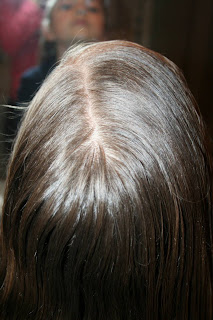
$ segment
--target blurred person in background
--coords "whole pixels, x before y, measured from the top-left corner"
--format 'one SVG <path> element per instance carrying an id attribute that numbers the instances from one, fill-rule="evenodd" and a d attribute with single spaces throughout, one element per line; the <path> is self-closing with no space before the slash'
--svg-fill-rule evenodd
<path id="1" fill-rule="evenodd" d="M 21 80 L 21 84 L 18 93 L 18 103 L 29 102 L 32 98 L 50 70 L 55 66 L 63 54 L 69 47 L 72 43 L 83 41 L 97 41 L 104 40 L 106 36 L 106 24 L 104 0 L 49 0 L 46 4 L 45 14 L 42 25 L 42 37 L 43 43 L 42 47 L 41 60 L 40 64 L 24 73 Z"/>

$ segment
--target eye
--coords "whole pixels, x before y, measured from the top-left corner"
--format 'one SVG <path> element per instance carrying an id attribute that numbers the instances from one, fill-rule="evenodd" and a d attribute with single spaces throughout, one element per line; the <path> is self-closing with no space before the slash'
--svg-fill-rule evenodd
<path id="1" fill-rule="evenodd" d="M 88 7 L 87 10 L 88 12 L 95 13 L 99 13 L 99 11 L 100 11 L 98 7 L 96 7 L 90 6 L 92 7 Z"/>
<path id="2" fill-rule="evenodd" d="M 61 4 L 59 8 L 60 10 L 65 11 L 71 10 L 73 7 L 73 5 L 69 3 L 65 4 L 67 3 L 63 4 Z"/>

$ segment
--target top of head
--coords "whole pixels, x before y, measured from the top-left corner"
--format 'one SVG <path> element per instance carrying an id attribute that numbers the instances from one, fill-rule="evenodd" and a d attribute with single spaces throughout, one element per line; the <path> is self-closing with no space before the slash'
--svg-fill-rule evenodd
<path id="1" fill-rule="evenodd" d="M 46 194 L 53 191 L 53 181 L 66 192 L 65 182 L 76 189 L 88 188 L 88 179 L 97 179 L 97 169 L 102 176 L 100 182 L 103 189 L 105 180 L 110 175 L 118 175 L 123 189 L 129 186 L 129 182 L 134 181 L 138 174 L 154 179 L 156 172 L 161 173 L 167 182 L 169 190 L 182 197 L 181 192 L 173 182 L 174 176 L 178 175 L 173 169 L 179 166 L 180 176 L 186 174 L 187 169 L 187 163 L 183 164 L 183 148 L 185 153 L 189 152 L 191 159 L 196 151 L 191 145 L 200 130 L 199 117 L 193 106 L 194 101 L 179 70 L 172 62 L 158 54 L 133 43 L 122 41 L 112 41 L 78 46 L 70 49 L 43 85 L 30 105 L 18 140 L 28 144 L 27 152 L 30 157 L 38 156 L 48 178 L 52 177 L 52 183 Z M 94 184 L 96 199 L 100 196 L 109 196 L 108 190 L 100 194 L 100 186 Z M 40 179 L 44 180 L 43 169 L 40 173 Z M 88 176 L 83 176 L 85 169 Z M 73 169 L 79 172 L 74 174 Z"/>
<path id="2" fill-rule="evenodd" d="M 67 53 L 43 85 L 32 102 L 27 113 L 19 138 L 24 142 L 27 137 L 28 148 L 39 152 L 39 159 L 46 167 L 46 173 L 53 176 L 59 187 L 62 177 L 67 176 L 67 181 L 77 188 L 78 184 L 76 180 L 80 178 L 84 168 L 89 166 L 91 171 L 95 170 L 96 166 L 103 166 L 103 174 L 113 169 L 115 175 L 117 170 L 121 170 L 120 178 L 123 184 L 127 183 L 130 176 L 137 175 L 136 162 L 145 175 L 145 171 L 160 170 L 168 180 L 169 188 L 173 188 L 169 176 L 169 167 L 176 166 L 178 161 L 182 161 L 183 147 L 191 153 L 195 152 L 186 138 L 194 140 L 199 130 L 199 117 L 193 106 L 193 99 L 178 68 L 166 58 L 160 55 L 133 43 L 122 41 L 111 41 L 73 47 Z M 79 177 L 73 174 L 75 160 L 79 171 Z M 61 178 L 58 175 L 57 166 L 59 166 Z M 41 179 L 45 178 L 41 172 Z M 38 136 L 35 140 L 35 131 Z M 54 157 L 54 166 L 51 161 Z M 125 164 L 128 169 L 125 173 Z M 181 165 L 182 171 L 185 165 Z M 84 180 L 85 186 L 88 181 Z M 170 174 L 178 174 L 174 172 Z"/>

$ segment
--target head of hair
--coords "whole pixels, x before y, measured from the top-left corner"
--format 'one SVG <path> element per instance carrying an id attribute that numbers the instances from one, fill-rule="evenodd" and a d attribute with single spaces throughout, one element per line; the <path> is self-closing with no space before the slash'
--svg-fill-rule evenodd
<path id="1" fill-rule="evenodd" d="M 193 97 L 179 69 L 170 61 L 159 54 L 133 43 L 122 41 L 110 41 L 72 47 L 44 83 L 32 101 L 26 113 L 15 144 L 8 170 L 1 229 L 2 260 L 0 274 L 0 319 L 99 319 L 103 320 L 146 319 L 212 319 L 212 166 L 207 144 L 205 128 Z"/>

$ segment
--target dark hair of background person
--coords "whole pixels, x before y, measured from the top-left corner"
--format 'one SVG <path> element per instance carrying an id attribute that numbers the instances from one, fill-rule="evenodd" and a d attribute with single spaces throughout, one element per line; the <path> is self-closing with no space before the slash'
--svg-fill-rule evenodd
<path id="1" fill-rule="evenodd" d="M 102 319 L 163 319 L 194 319 L 212 319 L 212 162 L 209 154 L 204 125 L 195 102 L 179 69 L 171 62 L 159 54 L 133 43 L 122 41 L 113 41 L 77 46 L 70 50 L 44 83 L 32 101 L 26 113 L 16 141 L 10 162 L 6 184 L 1 231 L 2 260 L 0 274 L 0 319 Z"/>

